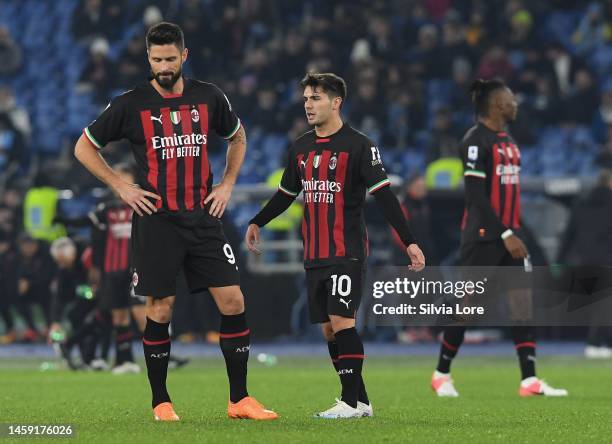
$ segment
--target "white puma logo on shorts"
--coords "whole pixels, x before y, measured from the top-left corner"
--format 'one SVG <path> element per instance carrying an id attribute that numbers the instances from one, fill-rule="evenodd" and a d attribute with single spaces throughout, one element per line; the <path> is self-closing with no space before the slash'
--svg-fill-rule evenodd
<path id="1" fill-rule="evenodd" d="M 352 300 L 345 301 L 343 298 L 340 298 L 339 301 L 346 305 L 348 311 L 349 307 L 349 304 Z"/>

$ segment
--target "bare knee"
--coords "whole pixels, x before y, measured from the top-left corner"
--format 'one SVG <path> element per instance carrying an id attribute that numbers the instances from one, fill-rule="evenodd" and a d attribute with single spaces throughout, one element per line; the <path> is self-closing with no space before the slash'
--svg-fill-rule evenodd
<path id="1" fill-rule="evenodd" d="M 230 287 L 211 288 L 210 291 L 220 311 L 224 315 L 236 315 L 245 312 L 244 298 L 239 286 L 232 286 Z"/>
<path id="2" fill-rule="evenodd" d="M 147 298 L 146 311 L 146 315 L 151 319 L 156 322 L 163 323 L 167 323 L 171 322 L 174 299 L 174 297 L 169 297 L 158 299 L 149 298 Z"/>
<path id="3" fill-rule="evenodd" d="M 333 342 L 335 341 L 335 337 L 331 322 L 327 322 L 322 324 L 321 323 L 321 327 L 322 333 L 327 342 Z"/>
<path id="4" fill-rule="evenodd" d="M 330 317 L 330 324 L 331 328 L 334 333 L 338 332 L 342 330 L 355 327 L 355 318 L 348 318 L 340 316 L 332 315 Z"/>

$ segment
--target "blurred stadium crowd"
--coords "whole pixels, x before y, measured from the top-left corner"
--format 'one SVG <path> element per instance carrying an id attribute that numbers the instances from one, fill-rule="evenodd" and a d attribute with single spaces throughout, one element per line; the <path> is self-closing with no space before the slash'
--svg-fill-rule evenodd
<path id="1" fill-rule="evenodd" d="M 83 218 L 102 197 L 99 185 L 72 157 L 72 146 L 82 130 L 114 96 L 144 80 L 148 73 L 144 36 L 145 28 L 163 19 L 176 22 L 183 28 L 190 53 L 184 74 L 217 83 L 228 96 L 247 129 L 249 147 L 239 184 L 261 184 L 283 164 L 284 152 L 292 139 L 307 130 L 298 81 L 308 71 L 332 71 L 346 78 L 350 89 L 344 113 L 349 122 L 379 143 L 387 169 L 404 179 L 425 173 L 437 160 L 455 158 L 458 140 L 474 120 L 466 90 L 473 78 L 503 78 L 519 97 L 519 117 L 511 130 L 522 148 L 523 177 L 591 177 L 612 164 L 612 2 L 492 0 L 285 0 L 54 0 L 4 0 L 0 5 L 0 190 L 0 303 L 4 325 L 4 343 L 18 338 L 10 326 L 16 313 L 27 325 L 23 340 L 39 340 L 44 332 L 28 321 L 30 306 L 41 303 L 45 312 L 51 311 L 48 295 L 58 273 L 48 252 L 50 242 L 68 233 L 84 247 L 88 240 L 88 226 L 74 222 Z M 235 223 L 239 234 L 260 203 L 249 203 L 233 209 L 227 223 Z M 123 143 L 106 147 L 105 157 L 111 164 L 131 159 L 131 152 Z M 224 146 L 218 139 L 209 145 L 212 169 L 219 174 L 225 162 Z M 412 209 L 422 214 L 423 236 L 427 236 L 428 210 L 421 210 L 426 193 L 418 181 Z M 612 181 L 604 177 L 599 186 L 610 204 Z M 428 181 L 428 187 L 455 183 Z"/>

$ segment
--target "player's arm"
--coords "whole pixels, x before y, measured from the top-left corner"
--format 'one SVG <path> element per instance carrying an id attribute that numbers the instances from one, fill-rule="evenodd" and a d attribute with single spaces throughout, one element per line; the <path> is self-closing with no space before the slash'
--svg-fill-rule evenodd
<path id="1" fill-rule="evenodd" d="M 126 125 L 126 107 L 121 95 L 110 103 L 97 119 L 84 129 L 75 146 L 74 153 L 76 158 L 94 175 L 108 186 L 141 217 L 144 213 L 151 214 L 156 211 L 156 205 L 149 198 L 161 200 L 160 196 L 142 189 L 136 185 L 123 181 L 106 162 L 98 151 L 110 142 L 125 138 L 124 129 Z"/>
<path id="2" fill-rule="evenodd" d="M 256 247 L 260 242 L 260 227 L 264 226 L 272 220 L 282 214 L 293 202 L 297 195 L 290 195 L 284 192 L 279 189 L 271 199 L 266 204 L 255 217 L 250 220 L 245 239 L 248 250 L 261 255 L 261 251 Z"/>
<path id="3" fill-rule="evenodd" d="M 378 206 L 380 207 L 387 221 L 395 230 L 406 247 L 406 251 L 411 261 L 410 269 L 414 271 L 419 271 L 423 269 L 425 265 L 425 258 L 421 250 L 418 246 L 410 230 L 407 222 L 398 200 L 394 193 L 390 189 L 390 183 L 383 165 L 379 150 L 370 140 L 363 147 L 360 164 L 361 174 L 362 178 L 365 182 L 368 192 L 374 196 Z"/>
<path id="4" fill-rule="evenodd" d="M 485 153 L 476 145 L 471 145 L 467 144 L 462 149 L 462 157 L 464 161 L 464 174 L 465 196 L 467 206 L 477 208 L 483 220 L 483 224 L 491 231 L 493 235 L 500 237 L 513 258 L 517 259 L 526 257 L 528 254 L 526 247 L 520 238 L 514 234 L 512 230 L 505 227 L 500 219 L 495 213 L 490 201 L 486 188 L 486 180 Z"/>
<path id="5" fill-rule="evenodd" d="M 223 214 L 231 197 L 231 194 L 236 181 L 245 156 L 247 143 L 244 127 L 241 124 L 235 133 L 229 140 L 226 161 L 226 167 L 221 182 L 213 187 L 213 189 L 206 199 L 205 204 L 212 201 L 209 211 L 212 216 L 220 218 Z"/>
<path id="6" fill-rule="evenodd" d="M 212 216 L 220 218 L 223 214 L 231 197 L 232 190 L 235 184 L 246 153 L 247 139 L 245 130 L 239 118 L 234 112 L 230 103 L 226 95 L 218 88 L 215 85 L 212 90 L 215 109 L 212 122 L 213 128 L 217 134 L 228 141 L 228 147 L 226 161 L 226 167 L 221 182 L 213 187 L 213 189 L 205 200 L 205 204 L 211 203 L 209 211 Z"/>
<path id="7" fill-rule="evenodd" d="M 425 265 L 425 258 L 421 250 L 418 246 L 414 237 L 410 229 L 400 204 L 396 196 L 391 190 L 389 186 L 385 186 L 373 193 L 377 204 L 388 222 L 393 228 L 406 248 L 407 253 L 410 257 L 412 264 L 409 269 L 419 271 L 423 269 Z"/>

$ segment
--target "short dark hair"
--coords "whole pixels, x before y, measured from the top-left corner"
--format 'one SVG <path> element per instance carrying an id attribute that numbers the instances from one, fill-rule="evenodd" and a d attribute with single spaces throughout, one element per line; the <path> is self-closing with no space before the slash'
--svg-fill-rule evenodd
<path id="1" fill-rule="evenodd" d="M 181 51 L 185 48 L 184 35 L 182 29 L 176 24 L 167 22 L 160 22 L 150 27 L 147 32 L 146 37 L 147 50 L 153 45 L 160 45 L 175 44 Z"/>
<path id="2" fill-rule="evenodd" d="M 342 99 L 341 108 L 344 103 L 347 93 L 347 88 L 345 80 L 338 75 L 331 73 L 307 73 L 304 78 L 299 82 L 303 89 L 310 85 L 313 89 L 320 87 L 322 91 L 331 97 L 339 97 Z"/>
<path id="3" fill-rule="evenodd" d="M 494 91 L 507 88 L 506 84 L 501 80 L 496 79 L 490 80 L 477 79 L 472 84 L 469 91 L 476 115 L 479 116 L 484 117 L 488 116 L 489 111 L 490 97 Z"/>

